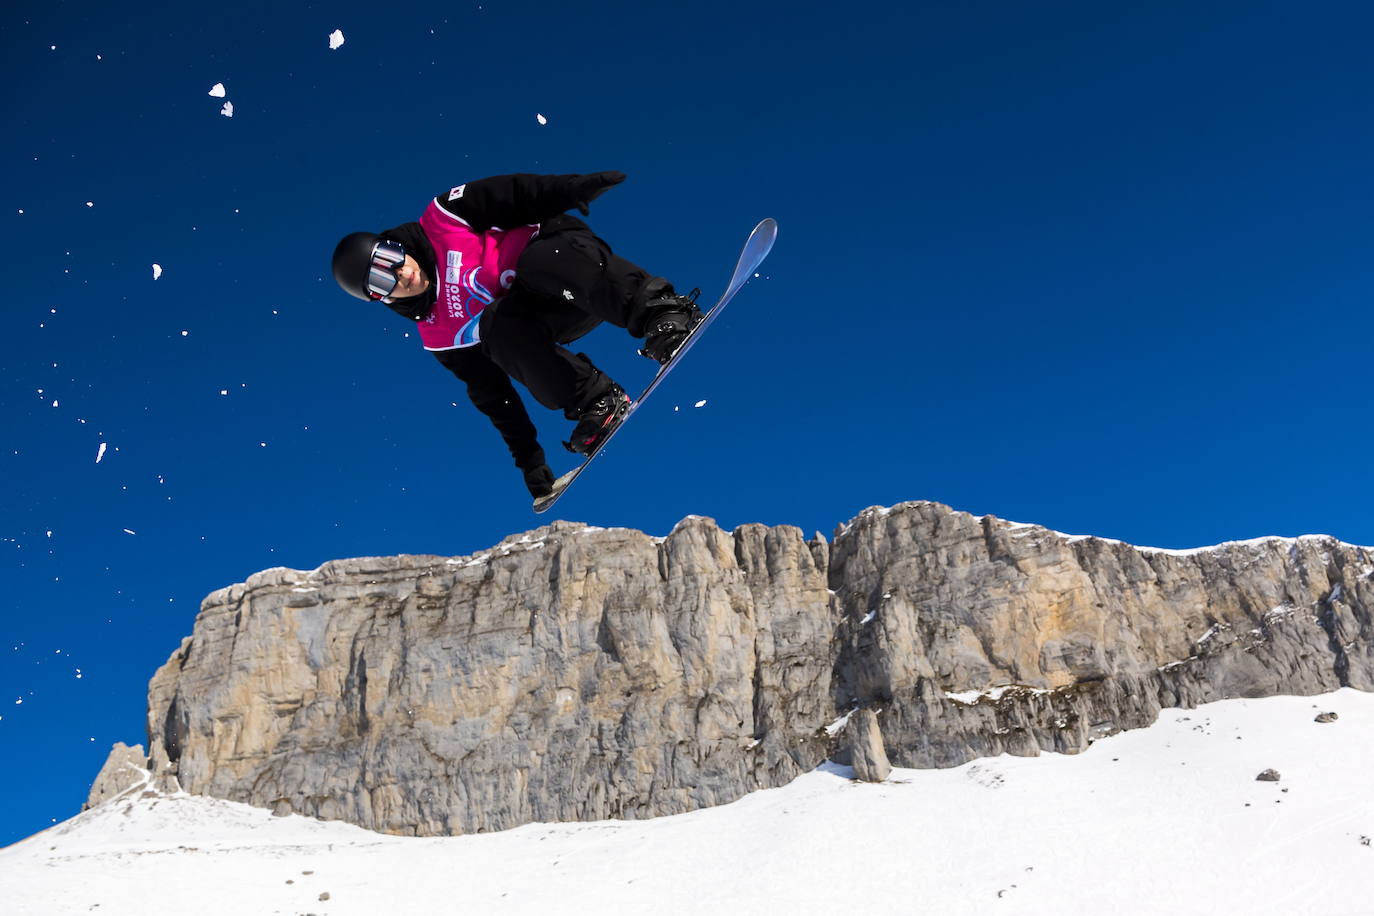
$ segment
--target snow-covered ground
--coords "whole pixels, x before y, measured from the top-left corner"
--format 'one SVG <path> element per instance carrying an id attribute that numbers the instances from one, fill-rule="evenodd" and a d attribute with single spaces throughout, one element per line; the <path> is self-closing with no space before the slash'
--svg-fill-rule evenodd
<path id="1" fill-rule="evenodd" d="M 1194 710 L 1167 710 L 1155 726 L 1102 740 L 1084 755 L 986 759 L 947 771 L 896 770 L 888 784 L 853 783 L 839 767 L 827 767 L 728 806 L 649 821 L 527 826 L 499 834 L 437 839 L 399 838 L 215 800 L 185 796 L 111 802 L 0 852 L 0 907 L 6 914 L 146 914 L 611 913 L 674 913 L 1117 914 L 1374 914 L 1374 695 L 1344 690 L 1320 697 L 1225 701 Z M 1278 783 L 1255 780 L 1267 768 L 1279 772 Z M 1339 714 L 1329 725 L 1313 721 L 1323 711 Z"/>

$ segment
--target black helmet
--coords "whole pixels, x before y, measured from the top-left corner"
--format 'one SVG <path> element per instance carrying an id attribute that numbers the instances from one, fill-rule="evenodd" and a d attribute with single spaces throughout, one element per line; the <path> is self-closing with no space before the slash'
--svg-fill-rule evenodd
<path id="1" fill-rule="evenodd" d="M 373 301 L 373 297 L 368 294 L 367 286 L 374 251 L 382 238 L 374 233 L 364 232 L 354 232 L 344 237 L 338 244 L 333 254 L 332 265 L 334 278 L 341 288 L 352 296 L 367 301 Z"/>

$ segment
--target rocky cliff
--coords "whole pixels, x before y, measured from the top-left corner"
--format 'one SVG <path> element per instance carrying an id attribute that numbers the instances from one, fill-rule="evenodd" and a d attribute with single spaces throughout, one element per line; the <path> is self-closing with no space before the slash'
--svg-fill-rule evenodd
<path id="1" fill-rule="evenodd" d="M 1344 685 L 1374 690 L 1374 552 L 1325 537 L 1273 538 L 1194 551 L 1152 550 L 961 513 L 931 502 L 867 510 L 826 539 L 785 526 L 747 525 L 727 533 L 705 518 L 688 518 L 665 538 L 558 522 L 469 557 L 402 556 L 330 562 L 312 572 L 272 569 L 206 598 L 190 635 L 149 684 L 149 765 L 161 786 L 343 821 L 390 833 L 426 835 L 480 832 L 536 821 L 648 817 L 731 801 L 754 789 L 778 786 L 830 756 L 880 778 L 887 766 L 951 766 L 982 755 L 1080 751 L 1100 736 L 1153 721 L 1160 708 L 1228 697 L 1317 693 Z"/>

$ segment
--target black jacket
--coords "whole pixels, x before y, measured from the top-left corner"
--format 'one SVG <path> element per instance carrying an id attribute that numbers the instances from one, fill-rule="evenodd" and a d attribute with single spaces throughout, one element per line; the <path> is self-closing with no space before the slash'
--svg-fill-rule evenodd
<path id="1" fill-rule="evenodd" d="M 446 190 L 435 198 L 438 205 L 479 232 L 544 222 L 572 208 L 585 210 L 588 202 L 605 188 L 624 178 L 618 172 L 562 175 L 512 174 L 481 179 Z M 465 384 L 470 401 L 491 421 L 507 445 L 517 467 L 524 470 L 546 464 L 545 454 L 537 439 L 537 432 L 511 379 L 486 356 L 481 345 L 433 353 L 438 360 Z M 432 282 L 425 294 L 387 303 L 394 312 L 412 320 L 423 320 L 433 308 L 437 291 L 436 256 L 419 224 L 413 221 L 380 233 L 383 237 L 395 239 L 412 252 Z"/>

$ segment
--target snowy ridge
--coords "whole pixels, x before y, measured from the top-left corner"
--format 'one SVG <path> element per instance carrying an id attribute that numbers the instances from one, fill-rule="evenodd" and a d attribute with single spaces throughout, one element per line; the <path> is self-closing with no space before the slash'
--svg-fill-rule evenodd
<path id="1" fill-rule="evenodd" d="M 316 588 L 311 582 L 319 582 L 326 574 L 326 568 L 344 562 L 355 564 L 371 563 L 386 563 L 396 560 L 396 556 L 383 557 L 358 557 L 325 561 L 314 569 L 305 570 L 281 566 L 264 569 L 248 576 L 243 584 L 249 589 L 266 586 L 281 586 L 285 579 L 293 591 L 310 590 Z M 402 554 L 398 557 L 430 560 L 436 565 L 467 567 L 484 564 L 495 557 L 503 557 L 519 551 L 537 550 L 547 545 L 546 539 L 534 537 L 532 533 L 510 536 L 491 549 L 467 555 L 446 556 L 425 554 Z M 589 525 L 578 525 L 574 534 L 584 535 L 615 531 L 628 531 L 633 529 L 600 527 Z M 666 538 L 651 538 L 656 543 L 662 543 Z"/>
<path id="2" fill-rule="evenodd" d="M 1183 557 L 1195 556 L 1220 550 L 1241 547 L 1263 547 L 1277 542 L 1291 548 L 1304 541 L 1314 541 L 1341 544 L 1339 540 L 1329 535 L 1313 534 L 1290 537 L 1272 535 L 1242 540 L 1228 541 L 1213 545 L 1190 548 L 1173 549 L 1136 545 L 1120 540 L 1092 535 L 1076 535 L 1058 531 L 1037 524 L 1016 522 L 992 516 L 982 516 L 980 521 L 990 518 L 1003 523 L 1008 530 L 1041 531 L 1062 539 L 1069 543 L 1092 541 L 1114 546 L 1123 546 L 1144 553 L 1152 553 Z"/>
<path id="3" fill-rule="evenodd" d="M 975 517 L 970 513 L 955 513 L 982 523 L 990 519 L 999 524 L 1014 537 L 1025 537 L 1043 533 L 1071 544 L 1093 541 L 1108 545 L 1128 548 L 1140 552 L 1182 557 L 1196 556 L 1215 551 L 1241 547 L 1263 547 L 1276 543 L 1294 547 L 1300 543 L 1312 541 L 1342 545 L 1340 541 L 1329 535 L 1314 534 L 1295 537 L 1268 536 L 1188 549 L 1172 549 L 1133 545 L 1123 541 L 1092 535 L 1073 535 L 1035 524 L 1016 522 L 989 515 Z M 285 585 L 297 591 L 313 588 L 326 576 L 328 567 L 341 562 L 356 564 L 371 562 L 384 563 L 395 561 L 396 557 L 358 557 L 345 560 L 329 560 L 310 571 L 278 566 L 265 569 L 248 576 L 243 585 L 250 589 L 266 586 L 278 587 Z M 404 555 L 411 558 L 420 558 L 451 567 L 468 567 L 481 565 L 496 557 L 504 557 L 521 550 L 535 550 L 546 546 L 546 540 L 527 533 L 507 538 L 493 548 L 473 554 L 448 557 L 434 555 Z M 924 501 L 903 502 L 891 507 L 868 507 L 852 520 L 837 526 L 837 534 L 846 533 L 859 521 L 875 518 L 884 518 L 903 508 L 927 505 Z M 688 515 L 676 523 L 668 536 L 649 536 L 653 543 L 661 545 L 685 524 L 701 521 L 713 521 L 702 516 Z M 580 525 L 574 533 L 582 536 L 612 531 L 634 530 Z M 1361 575 L 1374 576 L 1374 567 L 1363 571 Z M 814 539 L 825 542 L 824 536 L 817 532 Z M 722 529 L 727 537 L 734 532 Z"/>
<path id="4" fill-rule="evenodd" d="M 450 838 L 401 838 L 208 798 L 132 792 L 0 852 L 0 895 L 8 915 L 94 913 L 106 916 L 143 916 L 174 900 L 178 911 L 217 914 L 529 913 L 648 912 L 664 915 L 726 912 L 918 912 L 956 916 L 1005 912 L 1025 916 L 1109 913 L 1368 914 L 1374 890 L 1374 796 L 1367 790 L 1367 762 L 1374 753 L 1374 695 L 1345 689 L 1324 696 L 1222 701 L 1192 710 L 1165 709 L 1156 725 L 1102 739 L 1083 755 L 987 758 L 947 770 L 896 770 L 885 784 L 854 783 L 847 768 L 826 764 L 782 788 L 757 792 L 733 804 L 655 820 L 529 825 L 502 833 Z M 1280 774 L 1277 783 L 1255 778 L 1269 768 Z M 1336 713 L 1336 721 L 1314 722 L 1319 713 Z"/>
<path id="5" fill-rule="evenodd" d="M 443 562 L 449 566 L 468 567 L 484 565 L 494 558 L 506 557 L 514 553 L 541 549 L 546 545 L 546 541 L 542 539 L 537 540 L 526 534 L 517 538 L 506 540 L 490 551 L 465 557 L 457 557 L 448 559 Z"/>
<path id="6" fill-rule="evenodd" d="M 991 515 L 975 516 L 970 513 L 955 510 L 955 514 L 976 520 L 980 523 L 990 520 L 1001 525 L 1006 530 L 1016 532 L 1021 536 L 1042 532 L 1070 543 L 1094 541 L 1109 545 L 1126 547 L 1140 552 L 1185 557 L 1238 547 L 1262 547 L 1278 542 L 1291 548 L 1302 542 L 1313 541 L 1348 546 L 1331 535 L 1311 534 L 1289 537 L 1273 535 L 1192 548 L 1173 549 L 1135 545 L 1124 541 L 1093 535 L 1076 535 L 1058 531 L 1038 524 L 1018 522 Z M 886 517 L 895 511 L 910 507 L 928 505 L 928 501 L 908 501 L 889 507 L 872 506 L 863 510 L 851 521 L 838 526 L 838 533 L 847 533 L 853 525 L 859 521 Z"/>

